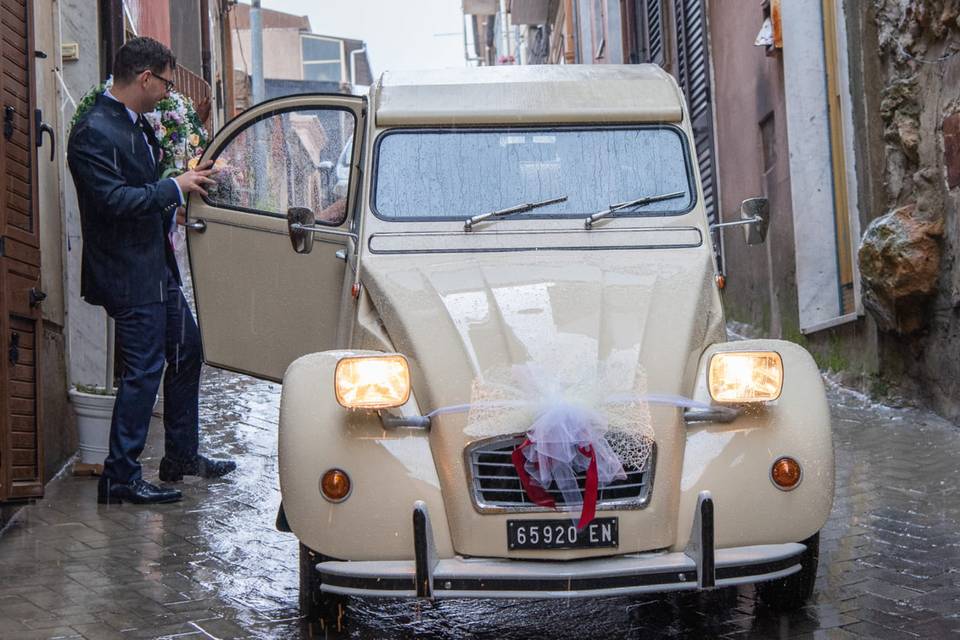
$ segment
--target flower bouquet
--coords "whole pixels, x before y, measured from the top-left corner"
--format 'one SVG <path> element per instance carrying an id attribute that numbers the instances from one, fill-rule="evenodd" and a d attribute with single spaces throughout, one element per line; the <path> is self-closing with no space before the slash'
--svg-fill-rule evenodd
<path id="1" fill-rule="evenodd" d="M 188 97 L 176 91 L 170 91 L 167 96 L 157 103 L 155 110 L 143 115 L 153 128 L 161 147 L 160 170 L 162 178 L 172 177 L 196 166 L 208 141 L 208 135 L 202 123 L 192 100 Z M 112 86 L 112 77 L 104 83 L 91 88 L 79 102 L 70 124 L 71 128 L 93 105 L 97 97 Z"/>

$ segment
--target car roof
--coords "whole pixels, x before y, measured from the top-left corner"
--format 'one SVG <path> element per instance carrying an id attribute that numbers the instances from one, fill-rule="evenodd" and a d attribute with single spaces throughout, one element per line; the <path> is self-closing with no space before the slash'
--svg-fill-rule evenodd
<path id="1" fill-rule="evenodd" d="M 370 92 L 377 126 L 486 124 L 644 122 L 679 122 L 682 118 L 682 96 L 673 78 L 657 65 L 506 65 L 422 71 L 385 72 Z"/>

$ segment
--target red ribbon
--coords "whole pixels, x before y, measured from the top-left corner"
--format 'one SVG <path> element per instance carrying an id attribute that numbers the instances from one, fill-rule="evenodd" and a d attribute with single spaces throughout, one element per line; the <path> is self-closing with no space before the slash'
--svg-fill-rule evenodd
<path id="1" fill-rule="evenodd" d="M 595 452 L 592 446 L 588 445 L 587 447 L 578 447 L 579 451 L 590 459 L 589 467 L 587 471 L 583 498 L 583 502 L 580 521 L 577 526 L 578 530 L 585 528 L 595 517 L 598 494 L 598 472 L 596 456 Z"/>
<path id="2" fill-rule="evenodd" d="M 586 475 L 581 516 L 577 526 L 578 531 L 584 528 L 595 518 L 598 495 L 598 471 L 595 451 L 591 445 L 584 447 L 578 447 L 579 451 L 590 460 Z M 527 438 L 511 453 L 511 459 L 520 480 L 521 484 L 527 495 L 535 504 L 550 508 L 555 508 L 555 502 L 543 487 L 534 483 L 526 471 L 523 450 L 532 444 L 531 439 Z"/>
<path id="3" fill-rule="evenodd" d="M 522 450 L 533 443 L 527 438 L 515 449 L 511 455 L 512 461 L 522 485 L 528 497 L 535 503 L 543 507 L 555 508 L 555 502 L 549 495 L 543 487 L 533 483 L 524 466 L 525 460 Z"/>

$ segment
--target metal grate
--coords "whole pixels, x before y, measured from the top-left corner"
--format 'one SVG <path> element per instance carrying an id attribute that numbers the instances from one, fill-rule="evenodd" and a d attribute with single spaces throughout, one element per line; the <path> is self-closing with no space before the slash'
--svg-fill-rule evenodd
<path id="1" fill-rule="evenodd" d="M 485 441 L 471 446 L 467 452 L 469 478 L 474 503 L 479 511 L 551 511 L 530 501 L 523 489 L 511 459 L 512 452 L 523 440 L 522 435 Z M 650 470 L 655 467 L 655 447 L 644 469 L 625 467 L 626 477 L 600 489 L 598 496 L 598 509 L 641 508 L 647 505 L 652 484 L 652 474 Z M 580 500 L 576 503 L 566 503 L 562 494 L 553 483 L 547 490 L 558 507 L 569 506 L 580 506 Z M 585 473 L 577 476 L 578 484 L 582 492 L 585 482 Z"/>

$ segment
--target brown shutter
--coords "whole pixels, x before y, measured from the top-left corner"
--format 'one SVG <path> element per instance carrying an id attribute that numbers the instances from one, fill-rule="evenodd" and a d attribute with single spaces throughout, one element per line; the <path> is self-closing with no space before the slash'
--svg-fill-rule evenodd
<path id="1" fill-rule="evenodd" d="M 641 0 L 639 6 L 644 12 L 642 24 L 645 24 L 644 33 L 645 62 L 650 62 L 663 66 L 665 60 L 664 53 L 663 20 L 663 13 L 662 0 Z"/>
<path id="2" fill-rule="evenodd" d="M 41 314 L 35 297 L 40 285 L 40 253 L 36 212 L 37 190 L 35 158 L 35 109 L 32 18 L 32 2 L 28 0 L 0 0 L 0 45 L 2 49 L 2 72 L 0 76 L 0 104 L 3 127 L 0 137 L 0 283 L 0 331 L 4 348 L 0 354 L 0 500 L 41 496 L 43 489 L 43 464 L 38 376 L 42 331 Z"/>
<path id="3" fill-rule="evenodd" d="M 704 202 L 708 220 L 711 224 L 718 222 L 714 139 L 707 22 L 704 0 L 676 0 L 677 79 L 687 99 L 704 194 Z M 714 233 L 714 245 L 719 257 L 719 240 Z"/>

